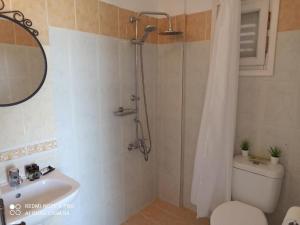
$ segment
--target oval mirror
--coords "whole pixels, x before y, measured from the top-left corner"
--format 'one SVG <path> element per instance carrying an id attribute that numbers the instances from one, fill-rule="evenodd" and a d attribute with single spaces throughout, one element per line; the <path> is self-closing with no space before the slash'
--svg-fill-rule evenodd
<path id="1" fill-rule="evenodd" d="M 23 102 L 34 96 L 42 86 L 46 78 L 47 66 L 47 62 L 45 53 L 41 44 L 37 38 L 29 29 L 10 18 L 0 14 L 0 106 L 12 106 Z"/>

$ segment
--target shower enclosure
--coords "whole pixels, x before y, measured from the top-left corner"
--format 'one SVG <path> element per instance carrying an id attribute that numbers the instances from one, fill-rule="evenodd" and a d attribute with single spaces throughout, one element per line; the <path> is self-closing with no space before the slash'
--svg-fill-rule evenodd
<path id="1" fill-rule="evenodd" d="M 185 134 L 184 129 L 191 130 L 192 123 L 185 116 L 186 105 L 185 101 L 187 101 L 188 107 L 193 108 L 190 104 L 195 99 L 191 96 L 188 100 L 184 96 L 191 93 L 185 93 L 185 49 L 190 46 L 185 44 L 186 18 L 185 14 L 177 16 L 170 16 L 168 13 L 162 12 L 143 11 L 129 17 L 128 26 L 132 29 L 130 42 L 133 46 L 133 54 L 135 58 L 133 63 L 134 75 L 132 82 L 134 82 L 133 93 L 130 98 L 133 105 L 128 108 L 120 108 L 116 113 L 119 115 L 134 115 L 133 121 L 134 125 L 134 137 L 129 142 L 127 147 L 129 151 L 138 151 L 142 153 L 145 160 L 155 164 L 158 195 L 160 199 L 171 203 L 178 206 L 192 207 L 187 203 L 190 203 L 190 177 L 192 165 L 192 161 L 189 156 L 193 154 L 191 143 L 196 141 L 190 139 L 191 132 Z M 203 58 L 200 63 L 193 61 L 190 65 L 194 64 L 201 66 L 202 61 L 207 62 Z M 194 93 L 198 86 L 193 86 L 188 89 Z M 194 123 L 192 130 L 197 133 L 194 127 L 198 127 L 198 123 Z M 150 55 L 156 55 L 155 60 L 150 60 Z M 152 150 L 153 157 L 150 161 L 149 155 Z M 185 149 L 187 149 L 188 157 L 185 156 Z M 188 112 L 195 110 L 190 108 Z M 206 50 L 203 56 L 206 57 Z M 194 46 L 189 49 L 192 51 Z M 195 79 L 201 78 L 201 75 Z M 191 82 L 187 85 L 193 85 Z"/>
<path id="2" fill-rule="evenodd" d="M 136 16 L 131 16 L 129 19 L 130 23 L 135 24 L 135 36 L 130 42 L 135 45 L 135 93 L 131 96 L 131 100 L 135 103 L 135 109 L 125 109 L 121 107 L 119 109 L 115 114 L 121 116 L 132 114 L 136 114 L 134 121 L 136 125 L 136 140 L 128 145 L 128 150 L 131 151 L 137 149 L 144 155 L 144 159 L 148 161 L 150 153 L 152 149 L 152 139 L 150 129 L 150 125 L 148 111 L 148 106 L 146 93 L 145 88 L 145 76 L 143 54 L 143 46 L 148 37 L 151 32 L 157 32 L 157 26 L 152 24 L 145 25 L 143 35 L 139 38 L 139 22 L 142 16 L 148 15 L 157 16 L 165 16 L 168 20 L 168 29 L 157 34 L 161 35 L 170 36 L 178 35 L 182 35 L 184 33 L 180 31 L 175 31 L 173 28 L 172 21 L 170 15 L 164 12 L 157 12 L 145 11 L 140 13 Z M 144 113 L 145 119 L 145 127 L 143 124 L 141 118 L 141 113 Z M 140 107 L 139 101 L 142 101 L 143 107 Z M 139 85 L 141 85 L 141 94 L 139 91 Z"/>

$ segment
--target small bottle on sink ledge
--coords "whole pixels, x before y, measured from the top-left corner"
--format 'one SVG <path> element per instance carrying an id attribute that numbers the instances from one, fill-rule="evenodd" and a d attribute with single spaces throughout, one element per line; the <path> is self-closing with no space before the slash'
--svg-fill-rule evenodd
<path id="1" fill-rule="evenodd" d="M 34 163 L 35 164 L 32 164 L 25 166 L 25 170 L 26 178 L 31 181 L 33 181 L 39 179 L 41 177 L 41 173 L 38 165 Z"/>

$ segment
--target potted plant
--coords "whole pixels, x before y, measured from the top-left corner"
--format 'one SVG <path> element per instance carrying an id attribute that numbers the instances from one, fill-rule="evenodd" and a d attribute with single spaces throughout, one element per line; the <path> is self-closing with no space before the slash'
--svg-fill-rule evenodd
<path id="1" fill-rule="evenodd" d="M 281 149 L 279 147 L 275 146 L 271 146 L 269 150 L 269 152 L 271 156 L 271 163 L 275 165 L 279 163 L 279 161 L 281 154 Z"/>
<path id="2" fill-rule="evenodd" d="M 242 142 L 240 146 L 241 151 L 243 156 L 246 157 L 248 157 L 249 153 L 250 145 L 249 141 L 246 140 L 242 141 Z"/>

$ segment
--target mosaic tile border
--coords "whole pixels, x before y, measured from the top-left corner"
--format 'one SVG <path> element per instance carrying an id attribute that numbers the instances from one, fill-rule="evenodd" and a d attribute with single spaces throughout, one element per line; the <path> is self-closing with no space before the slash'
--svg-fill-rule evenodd
<path id="1" fill-rule="evenodd" d="M 57 148 L 57 142 L 56 140 L 52 140 L 50 141 L 44 142 L 36 144 L 26 146 L 11 150 L 10 150 L 3 152 L 0 153 L 0 162 L 1 162 L 18 159 L 23 157 L 31 155 L 36 153 L 48 151 L 52 150 Z"/>

